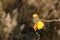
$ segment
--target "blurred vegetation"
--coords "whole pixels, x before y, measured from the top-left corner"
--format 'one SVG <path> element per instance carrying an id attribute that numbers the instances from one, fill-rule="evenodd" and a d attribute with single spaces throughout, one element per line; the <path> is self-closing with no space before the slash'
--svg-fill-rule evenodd
<path id="1" fill-rule="evenodd" d="M 60 40 L 60 19 L 59 21 L 60 17 L 60 0 L 0 0 L 0 40 Z M 43 19 L 40 21 L 43 21 L 45 24 L 43 29 L 35 31 L 33 27 L 34 23 L 33 22 L 33 17 L 31 16 L 35 13 L 37 13 L 39 17 L 39 19 Z M 38 34 L 36 34 L 37 31 Z"/>

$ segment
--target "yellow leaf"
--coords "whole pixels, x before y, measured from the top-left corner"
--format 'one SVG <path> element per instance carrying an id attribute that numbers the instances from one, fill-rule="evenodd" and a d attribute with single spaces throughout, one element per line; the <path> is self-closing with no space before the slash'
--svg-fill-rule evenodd
<path id="1" fill-rule="evenodd" d="M 37 28 L 37 24 L 34 24 L 34 29 L 36 32 Z"/>
<path id="2" fill-rule="evenodd" d="M 33 18 L 37 18 L 39 16 L 36 14 L 37 13 L 33 14 Z"/>
<path id="3" fill-rule="evenodd" d="M 34 24 L 34 29 L 36 32 L 37 28 L 38 30 L 43 28 L 44 27 L 44 23 L 43 22 L 39 20 L 38 22 Z"/>
<path id="4" fill-rule="evenodd" d="M 38 21 L 37 24 L 38 27 L 36 28 L 41 29 L 44 27 L 44 23 L 42 21 Z"/>

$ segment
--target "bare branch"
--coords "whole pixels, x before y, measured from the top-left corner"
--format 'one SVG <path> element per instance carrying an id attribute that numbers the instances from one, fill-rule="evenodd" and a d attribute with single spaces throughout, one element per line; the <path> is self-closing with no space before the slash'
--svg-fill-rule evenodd
<path id="1" fill-rule="evenodd" d="M 60 21 L 60 19 L 59 19 L 47 20 L 41 19 L 41 21 L 48 22 L 59 21 Z"/>

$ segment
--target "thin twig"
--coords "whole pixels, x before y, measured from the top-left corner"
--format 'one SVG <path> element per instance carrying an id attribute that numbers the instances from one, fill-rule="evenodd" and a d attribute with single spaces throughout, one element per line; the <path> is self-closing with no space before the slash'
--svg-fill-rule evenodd
<path id="1" fill-rule="evenodd" d="M 37 31 L 36 34 L 38 36 L 38 40 L 40 40 L 40 36 Z"/>
<path id="2" fill-rule="evenodd" d="M 51 22 L 56 21 L 54 22 L 59 21 L 60 21 L 60 19 L 59 19 L 47 20 L 41 19 L 41 21 L 47 22 Z"/>

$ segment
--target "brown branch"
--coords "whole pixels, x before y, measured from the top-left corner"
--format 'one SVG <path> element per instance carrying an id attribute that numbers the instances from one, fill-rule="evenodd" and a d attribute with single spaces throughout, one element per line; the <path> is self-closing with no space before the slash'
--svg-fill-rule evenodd
<path id="1" fill-rule="evenodd" d="M 51 22 L 56 21 L 60 21 L 60 19 L 59 19 L 47 20 L 41 19 L 41 21 L 46 22 Z"/>

